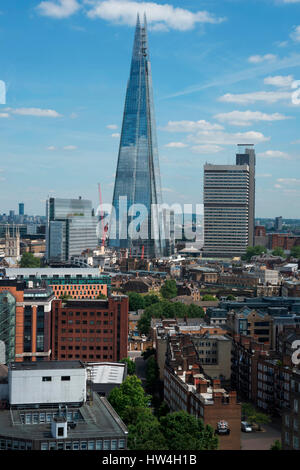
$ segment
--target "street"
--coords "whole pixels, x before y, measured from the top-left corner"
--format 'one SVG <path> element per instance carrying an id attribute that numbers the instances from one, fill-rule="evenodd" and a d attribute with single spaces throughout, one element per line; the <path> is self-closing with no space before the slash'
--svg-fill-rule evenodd
<path id="1" fill-rule="evenodd" d="M 262 425 L 265 432 L 253 432 L 249 433 L 241 432 L 241 450 L 270 450 L 271 445 L 277 440 L 281 441 L 281 424 L 279 420 L 266 425 Z"/>

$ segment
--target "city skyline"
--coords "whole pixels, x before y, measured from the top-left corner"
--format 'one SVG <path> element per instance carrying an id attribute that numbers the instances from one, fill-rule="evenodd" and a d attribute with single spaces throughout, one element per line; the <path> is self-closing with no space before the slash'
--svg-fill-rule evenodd
<path id="1" fill-rule="evenodd" d="M 47 195 L 63 198 L 75 198 L 81 195 L 97 206 L 97 183 L 100 182 L 104 202 L 111 202 L 117 159 L 119 138 L 132 37 L 137 11 L 147 14 L 154 85 L 154 94 L 164 202 L 202 203 L 204 163 L 227 165 L 233 162 L 238 143 L 254 143 L 257 152 L 256 183 L 256 217 L 272 217 L 297 218 L 300 207 L 299 190 L 300 142 L 297 135 L 298 102 L 293 101 L 300 77 L 299 28 L 295 20 L 300 9 L 300 3 L 275 0 L 240 2 L 203 1 L 196 7 L 188 2 L 139 2 L 112 0 L 93 2 L 78 1 L 42 2 L 33 0 L 21 6 L 12 1 L 1 6 L 0 37 L 6 46 L 0 59 L 1 80 L 6 83 L 6 103 L 0 105 L 0 132 L 2 139 L 0 175 L 1 213 L 17 208 L 18 202 L 23 200 L 30 213 L 42 214 Z"/>

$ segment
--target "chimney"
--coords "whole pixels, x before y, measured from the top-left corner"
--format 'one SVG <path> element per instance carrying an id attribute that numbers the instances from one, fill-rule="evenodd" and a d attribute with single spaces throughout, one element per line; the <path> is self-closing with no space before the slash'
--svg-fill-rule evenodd
<path id="1" fill-rule="evenodd" d="M 202 379 L 196 379 L 197 393 L 207 393 L 207 388 L 208 384 L 206 380 Z"/>
<path id="2" fill-rule="evenodd" d="M 212 386 L 213 390 L 216 390 L 221 388 L 221 383 L 219 379 L 214 379 L 212 382 Z"/>

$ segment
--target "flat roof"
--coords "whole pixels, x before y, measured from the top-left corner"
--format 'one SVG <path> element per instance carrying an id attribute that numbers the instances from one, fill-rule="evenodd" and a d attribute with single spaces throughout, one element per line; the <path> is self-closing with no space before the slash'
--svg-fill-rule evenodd
<path id="1" fill-rule="evenodd" d="M 41 370 L 62 369 L 78 369 L 85 368 L 83 363 L 80 361 L 41 361 L 31 362 L 13 362 L 8 365 L 11 370 Z"/>
<path id="2" fill-rule="evenodd" d="M 74 408 L 80 412 L 81 419 L 75 423 L 77 427 L 68 429 L 68 439 L 73 440 L 77 439 L 98 438 L 112 438 L 117 437 L 124 438 L 128 433 L 127 428 L 105 397 L 100 397 L 94 391 L 92 406 L 87 403 L 80 407 Z M 31 441 L 33 440 L 44 441 L 57 440 L 51 435 L 51 423 L 29 424 L 31 425 L 21 424 L 20 414 L 45 412 L 50 412 L 54 413 L 58 411 L 58 408 L 35 408 L 4 410 L 0 410 L 0 436 L 8 437 Z M 72 410 L 68 406 L 68 411 Z M 18 423 L 18 425 L 13 425 L 13 423 Z"/>

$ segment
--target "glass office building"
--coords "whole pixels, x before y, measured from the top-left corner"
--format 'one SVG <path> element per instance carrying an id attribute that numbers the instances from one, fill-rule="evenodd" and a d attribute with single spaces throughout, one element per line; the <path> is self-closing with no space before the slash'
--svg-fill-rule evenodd
<path id="1" fill-rule="evenodd" d="M 138 256 L 142 253 L 147 257 L 157 257 L 162 255 L 165 249 L 163 222 L 157 208 L 162 202 L 160 175 L 153 103 L 151 69 L 148 53 L 146 17 L 142 26 L 138 17 L 137 21 L 130 74 L 127 88 L 115 183 L 113 199 L 113 205 L 115 212 L 115 220 L 111 219 L 109 235 L 109 245 L 117 249 L 124 248 L 130 249 L 131 253 Z M 137 228 L 131 232 L 131 227 Z"/>
<path id="2" fill-rule="evenodd" d="M 47 201 L 46 210 L 47 219 L 46 236 L 46 250 L 48 262 L 60 263 L 68 260 L 73 256 L 81 255 L 83 251 L 88 249 L 92 250 L 96 249 L 98 244 L 97 229 L 98 220 L 93 214 L 91 201 L 79 199 L 67 199 L 51 198 Z"/>

